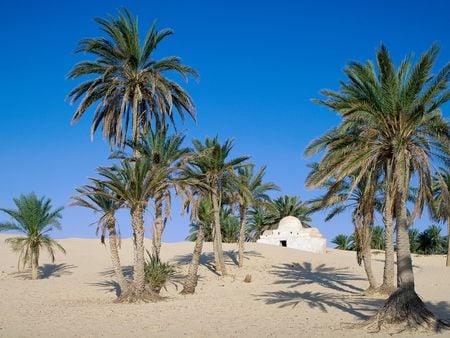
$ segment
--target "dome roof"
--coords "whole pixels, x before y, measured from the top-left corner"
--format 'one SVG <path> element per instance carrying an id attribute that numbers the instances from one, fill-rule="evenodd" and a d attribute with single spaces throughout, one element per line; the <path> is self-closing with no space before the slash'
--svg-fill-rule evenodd
<path id="1" fill-rule="evenodd" d="M 279 223 L 278 230 L 283 231 L 290 231 L 288 232 L 295 231 L 299 231 L 303 229 L 303 227 L 301 221 L 297 218 L 293 216 L 287 216 L 283 218 L 282 218 Z"/>

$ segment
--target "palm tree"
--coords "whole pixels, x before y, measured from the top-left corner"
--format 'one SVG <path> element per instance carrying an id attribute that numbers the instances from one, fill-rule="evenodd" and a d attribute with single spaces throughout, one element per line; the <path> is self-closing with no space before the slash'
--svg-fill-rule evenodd
<path id="1" fill-rule="evenodd" d="M 120 288 L 119 295 L 128 287 L 128 282 L 124 276 L 121 266 L 119 253 L 118 250 L 120 246 L 120 236 L 118 236 L 116 229 L 116 222 L 115 213 L 121 206 L 122 200 L 111 194 L 113 193 L 102 184 L 98 182 L 91 185 L 86 185 L 75 190 L 80 194 L 73 197 L 74 201 L 71 205 L 85 207 L 101 215 L 97 223 L 98 224 L 96 232 L 101 234 L 101 243 L 105 245 L 105 235 L 108 231 L 110 252 L 113 268 Z"/>
<path id="2" fill-rule="evenodd" d="M 149 131 L 140 142 L 134 145 L 133 149 L 136 149 L 144 161 L 150 162 L 152 168 L 158 167 L 163 176 L 160 182 L 160 188 L 153 197 L 155 214 L 152 235 L 153 255 L 159 258 L 161 247 L 161 238 L 171 211 L 171 189 L 177 184 L 176 175 L 180 170 L 189 153 L 189 149 L 181 146 L 184 140 L 184 136 L 177 134 L 168 135 L 167 127 L 153 131 Z"/>
<path id="3" fill-rule="evenodd" d="M 447 236 L 447 255 L 446 266 L 450 268 L 450 172 L 444 168 L 440 168 L 433 178 L 433 184 L 434 206 L 431 213 L 437 221 L 447 222 L 448 233 Z"/>
<path id="4" fill-rule="evenodd" d="M 161 42 L 173 32 L 169 29 L 157 30 L 155 20 L 142 42 L 139 33 L 138 22 L 126 8 L 123 13 L 119 12 L 117 18 L 110 16 L 108 20 L 97 18 L 95 20 L 107 37 L 90 38 L 81 40 L 76 52 L 89 54 L 95 57 L 94 61 L 84 61 L 77 64 L 73 67 L 68 76 L 71 80 L 87 76 L 87 80 L 75 88 L 67 95 L 72 105 L 82 98 L 72 119 L 72 123 L 77 122 L 91 106 L 96 106 L 91 129 L 91 138 L 102 123 L 103 136 L 109 140 L 111 146 L 124 144 L 131 124 L 132 141 L 138 141 L 140 133 L 152 128 L 152 122 L 155 122 L 156 129 L 160 129 L 169 120 L 174 124 L 174 111 L 178 112 L 184 122 L 185 113 L 195 119 L 195 108 L 192 100 L 186 91 L 174 81 L 164 75 L 169 72 L 179 74 L 186 81 L 190 75 L 197 76 L 196 70 L 182 63 L 180 58 L 173 56 L 155 60 L 154 53 Z"/>
<path id="5" fill-rule="evenodd" d="M 50 237 L 49 233 L 54 229 L 61 229 L 60 223 L 62 207 L 52 210 L 51 200 L 44 197 L 39 198 L 33 193 L 26 195 L 21 195 L 13 200 L 17 209 L 10 209 L 0 208 L 1 210 L 12 218 L 12 221 L 4 222 L 0 222 L 0 231 L 17 231 L 23 234 L 24 236 L 5 239 L 5 242 L 11 245 L 13 252 L 19 252 L 18 270 L 22 270 L 27 266 L 31 266 L 31 278 L 34 280 L 38 278 L 39 256 L 42 249 L 46 249 L 53 263 L 55 259 L 55 249 L 65 253 L 65 249 L 58 243 Z"/>
<path id="6" fill-rule="evenodd" d="M 247 231 L 246 227 L 247 223 L 247 216 L 249 207 L 260 204 L 264 202 L 268 202 L 270 198 L 267 194 L 268 191 L 273 190 L 279 190 L 279 188 L 272 182 L 263 183 L 263 179 L 265 174 L 266 168 L 265 166 L 256 172 L 255 173 L 253 164 L 241 167 L 237 169 L 237 178 L 239 183 L 239 187 L 235 187 L 232 192 L 238 205 L 239 211 L 240 228 L 239 233 L 239 257 L 238 261 L 239 267 L 243 267 L 244 255 L 244 242 L 246 238 Z M 242 187 L 246 187 L 246 189 L 242 189 Z"/>
<path id="7" fill-rule="evenodd" d="M 441 235 L 442 229 L 438 226 L 433 224 L 426 228 L 423 232 L 419 234 L 417 238 L 419 246 L 419 252 L 425 254 L 442 254 L 446 251 L 445 244 L 445 239 Z"/>
<path id="8" fill-rule="evenodd" d="M 335 249 L 344 250 L 352 250 L 354 243 L 354 236 L 348 236 L 344 234 L 339 234 L 331 240 L 332 243 L 336 245 Z"/>
<path id="9" fill-rule="evenodd" d="M 187 187 L 182 185 L 182 191 L 184 198 L 183 210 L 188 210 L 190 206 L 192 208 L 190 216 L 192 224 L 198 224 L 197 230 L 195 234 L 195 245 L 191 261 L 181 294 L 194 294 L 198 279 L 198 270 L 205 234 L 205 222 L 212 222 L 213 215 L 212 214 L 211 202 L 202 196 L 202 189 L 198 190 L 196 186 L 192 185 Z M 193 182 L 185 181 L 186 185 Z"/>
<path id="10" fill-rule="evenodd" d="M 308 204 L 302 202 L 298 196 L 291 196 L 285 195 L 279 197 L 272 201 L 272 203 L 268 204 L 268 208 L 272 214 L 272 218 L 274 222 L 272 226 L 273 227 L 277 226 L 281 219 L 287 216 L 292 216 L 298 218 L 301 222 L 304 227 L 310 227 L 311 218 L 309 216 L 312 211 Z"/>
<path id="11" fill-rule="evenodd" d="M 222 275 L 227 275 L 224 262 L 222 246 L 222 239 L 220 221 L 220 212 L 226 186 L 231 183 L 235 186 L 240 185 L 236 178 L 235 171 L 249 158 L 245 156 L 229 159 L 228 158 L 234 144 L 231 140 L 227 140 L 224 144 L 220 144 L 216 136 L 214 139 L 206 138 L 204 144 L 197 140 L 193 140 L 195 154 L 191 156 L 181 174 L 180 181 L 189 182 L 188 185 L 193 186 L 202 191 L 203 196 L 207 197 L 212 202 L 213 216 L 213 240 L 215 264 L 216 270 L 220 271 Z"/>
<path id="12" fill-rule="evenodd" d="M 98 169 L 101 179 L 93 178 L 92 181 L 96 184 L 102 185 L 107 189 L 113 193 L 109 196 L 115 196 L 118 203 L 123 203 L 130 211 L 133 234 L 134 254 L 133 281 L 121 295 L 118 299 L 119 302 L 153 301 L 159 298 L 149 290 L 145 288 L 145 276 L 144 267 L 145 263 L 144 236 L 144 213 L 148 205 L 149 197 L 155 194 L 160 187 L 160 181 L 163 176 L 159 168 L 151 168 L 151 163 L 145 161 L 141 158 L 135 158 L 132 160 L 123 160 L 120 165 L 115 165 L 109 168 L 102 167 Z"/>
<path id="13" fill-rule="evenodd" d="M 450 63 L 443 67 L 435 76 L 430 73 L 438 53 L 438 47 L 434 46 L 420 57 L 414 66 L 411 57 L 404 59 L 397 70 L 386 48 L 383 44 L 377 52 L 378 71 L 370 60 L 364 64 L 353 62 L 345 70 L 348 80 L 338 92 L 327 90 L 322 92 L 328 99 L 315 101 L 327 106 L 341 115 L 343 119 L 342 123 L 332 131 L 314 142 L 307 149 L 306 154 L 313 154 L 325 149 L 325 154 L 319 165 L 318 174 L 308 182 L 310 186 L 319 187 L 330 177 L 341 180 L 350 175 L 361 173 L 354 182 L 355 186 L 368 170 L 382 170 L 386 182 L 385 197 L 385 210 L 395 212 L 397 244 L 397 290 L 390 297 L 371 322 L 379 329 L 385 323 L 404 324 L 408 327 L 440 325 L 435 316 L 428 310 L 415 292 L 414 279 L 408 233 L 408 228 L 416 216 L 420 214 L 425 203 L 431 199 L 431 172 L 430 168 L 432 160 L 441 160 L 449 164 L 450 146 L 449 125 L 443 118 L 439 108 L 450 99 L 450 95 L 447 89 L 450 69 Z M 418 190 L 414 209 L 408 218 L 406 207 L 410 185 L 412 178 L 418 182 Z"/>
<path id="14" fill-rule="evenodd" d="M 247 227 L 248 228 L 247 232 L 250 240 L 252 241 L 256 241 L 264 231 L 270 229 L 273 225 L 275 223 L 272 212 L 269 211 L 267 205 L 263 204 L 257 205 L 252 207 L 249 212 L 249 221 Z"/>

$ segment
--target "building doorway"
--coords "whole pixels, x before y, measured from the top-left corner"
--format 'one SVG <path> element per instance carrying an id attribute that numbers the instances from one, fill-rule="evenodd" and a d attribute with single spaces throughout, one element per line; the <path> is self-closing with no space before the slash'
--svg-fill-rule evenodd
<path id="1" fill-rule="evenodd" d="M 287 247 L 287 240 L 280 240 L 280 243 L 282 247 Z"/>

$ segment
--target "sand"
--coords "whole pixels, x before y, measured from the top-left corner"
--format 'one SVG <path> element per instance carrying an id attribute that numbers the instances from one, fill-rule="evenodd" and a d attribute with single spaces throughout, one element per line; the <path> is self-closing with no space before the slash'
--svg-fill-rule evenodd
<path id="1" fill-rule="evenodd" d="M 361 329 L 348 329 L 345 324 L 357 322 L 371 314 L 383 303 L 383 299 L 359 296 L 367 286 L 363 268 L 357 265 L 354 253 L 330 249 L 324 254 L 313 254 L 292 249 L 253 243 L 246 244 L 247 259 L 243 268 L 239 269 L 233 262 L 237 248 L 237 244 L 225 244 L 224 248 L 230 276 L 225 278 L 216 275 L 211 269 L 212 259 L 212 244 L 206 242 L 200 270 L 200 280 L 195 294 L 187 296 L 180 295 L 182 276 L 186 272 L 193 247 L 191 242 L 171 243 L 162 245 L 162 258 L 178 266 L 178 279 L 161 292 L 166 298 L 164 302 L 144 304 L 114 304 L 115 290 L 108 248 L 95 239 L 65 239 L 60 241 L 67 251 L 67 255 L 58 254 L 56 262 L 52 264 L 44 253 L 41 258 L 43 279 L 35 281 L 29 280 L 29 274 L 17 274 L 17 257 L 3 241 L 9 235 L 0 235 L 0 337 L 207 337 L 328 337 L 332 336 L 349 337 L 374 336 Z M 450 319 L 450 268 L 445 268 L 445 256 L 413 256 L 417 291 L 432 310 L 444 318 Z M 124 240 L 120 251 L 123 267 L 132 263 L 132 246 L 130 239 Z M 382 276 L 383 253 L 374 255 L 374 269 L 379 282 Z M 248 273 L 253 277 L 251 283 L 242 282 Z M 426 336 L 450 336 L 450 330 L 439 335 L 431 333 Z M 389 336 L 384 332 L 375 336 Z M 410 337 L 410 332 L 399 336 Z M 145 244 L 150 249 L 150 240 Z M 423 332 L 415 336 L 425 336 Z"/>

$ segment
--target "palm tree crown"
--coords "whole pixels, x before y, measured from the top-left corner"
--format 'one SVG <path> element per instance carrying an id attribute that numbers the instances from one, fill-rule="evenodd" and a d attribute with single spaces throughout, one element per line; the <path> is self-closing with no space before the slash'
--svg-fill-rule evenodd
<path id="1" fill-rule="evenodd" d="M 91 131 L 91 138 L 99 126 L 103 122 L 103 136 L 109 140 L 111 145 L 115 144 L 123 145 L 127 137 L 127 133 L 131 122 L 132 139 L 136 141 L 140 132 L 148 130 L 155 121 L 157 129 L 165 125 L 167 119 L 174 123 L 174 111 L 178 112 L 184 122 L 186 112 L 190 117 L 195 118 L 195 110 L 193 101 L 186 91 L 179 85 L 165 76 L 166 72 L 174 72 L 180 74 L 186 82 L 189 75 L 198 76 L 196 70 L 189 66 L 182 64 L 180 58 L 173 56 L 155 60 L 153 55 L 160 42 L 172 33 L 171 29 L 156 30 L 156 22 L 153 23 L 142 44 L 139 33 L 138 22 L 126 8 L 123 13 L 119 12 L 117 19 L 110 15 L 109 20 L 99 18 L 95 20 L 107 37 L 91 38 L 81 40 L 76 51 L 90 54 L 97 58 L 93 61 L 84 61 L 74 66 L 67 77 L 74 79 L 86 76 L 90 79 L 75 87 L 68 95 L 72 104 L 82 98 L 73 117 L 72 122 L 77 122 L 90 106 L 96 106 Z"/>

